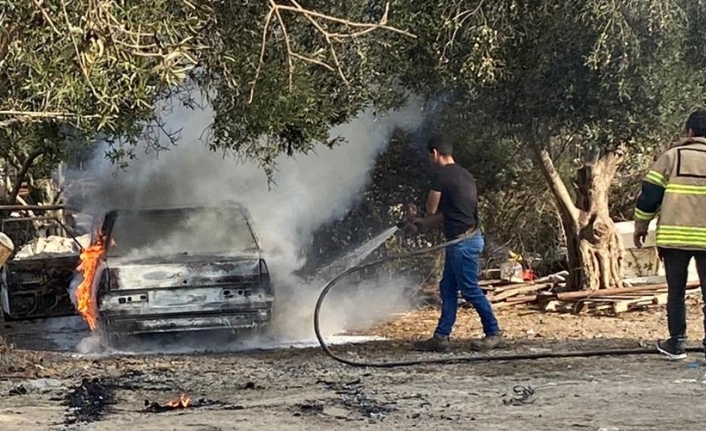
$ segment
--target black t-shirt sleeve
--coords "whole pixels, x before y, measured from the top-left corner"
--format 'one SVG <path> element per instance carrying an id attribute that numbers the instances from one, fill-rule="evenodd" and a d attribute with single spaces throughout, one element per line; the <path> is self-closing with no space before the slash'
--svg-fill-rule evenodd
<path id="1" fill-rule="evenodd" d="M 444 176 L 443 176 L 442 172 L 435 172 L 432 176 L 431 187 L 430 187 L 432 191 L 434 191 L 441 192 L 443 188 L 443 180 Z"/>

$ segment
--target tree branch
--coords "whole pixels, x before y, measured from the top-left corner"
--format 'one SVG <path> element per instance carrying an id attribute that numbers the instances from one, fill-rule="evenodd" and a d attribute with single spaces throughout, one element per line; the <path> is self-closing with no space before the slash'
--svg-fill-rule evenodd
<path id="1" fill-rule="evenodd" d="M 257 67 L 254 79 L 252 83 L 249 99 L 248 103 L 252 103 L 254 97 L 254 93 L 255 87 L 260 75 L 262 67 L 264 63 L 264 59 L 266 48 L 267 38 L 267 34 L 272 16 L 275 10 L 271 8 L 265 18 L 265 22 L 263 31 L 262 35 L 261 50 Z"/>
<path id="2" fill-rule="evenodd" d="M 556 170 L 552 159 L 549 153 L 546 149 L 541 149 L 533 146 L 534 155 L 539 168 L 546 180 L 564 216 L 568 217 L 570 220 L 577 221 L 579 217 L 579 210 L 575 205 L 564 182 Z"/>
<path id="3" fill-rule="evenodd" d="M 48 111 L 44 112 L 40 111 L 29 111 L 7 110 L 0 110 L 0 116 L 7 116 L 12 117 L 6 120 L 0 121 L 0 127 L 5 127 L 20 122 L 32 122 L 41 121 L 45 119 L 66 120 L 95 119 L 101 117 L 98 115 L 83 115 L 64 112 L 54 112 Z"/>
<path id="4" fill-rule="evenodd" d="M 302 55 L 297 53 L 292 53 L 292 56 L 299 59 L 312 63 L 319 65 L 329 70 L 330 71 L 334 72 L 335 70 L 333 67 L 326 63 L 307 56 Z"/>
<path id="5" fill-rule="evenodd" d="M 445 45 L 440 56 L 440 61 L 448 61 L 446 54 L 448 49 L 452 47 L 455 41 L 458 31 L 463 28 L 465 21 L 471 17 L 475 16 L 481 9 L 483 6 L 484 0 L 480 0 L 478 4 L 474 10 L 466 10 L 462 12 L 458 12 L 450 21 L 455 23 L 453 32 L 452 32 L 451 36 Z M 438 40 L 441 36 L 441 31 L 437 39 Z"/>
<path id="6" fill-rule="evenodd" d="M 301 11 L 305 16 L 312 24 L 322 35 L 326 41 L 332 56 L 336 69 L 344 83 L 344 84 L 348 85 L 349 83 L 342 69 L 332 41 L 331 34 L 327 31 L 310 15 L 305 13 L 306 11 L 294 0 L 290 0 L 298 7 L 295 10 Z"/>
<path id="7" fill-rule="evenodd" d="M 385 30 L 401 34 L 409 37 L 416 38 L 412 33 L 387 25 L 389 7 L 389 3 L 386 4 L 385 11 L 379 23 L 366 23 L 356 22 L 306 9 L 295 0 L 289 0 L 293 6 L 278 4 L 276 0 L 269 0 L 270 8 L 265 18 L 259 59 L 254 78 L 252 82 L 248 103 L 252 103 L 257 82 L 260 76 L 263 65 L 271 19 L 273 15 L 276 17 L 282 30 L 287 52 L 289 90 L 293 90 L 293 82 L 294 68 L 293 59 L 297 59 L 324 67 L 329 70 L 337 72 L 345 84 L 349 84 L 342 67 L 334 45 L 334 40 L 356 38 L 377 30 Z M 318 60 L 312 57 L 294 52 L 291 42 L 289 32 L 280 11 L 290 11 L 304 16 L 316 29 L 324 39 L 332 58 L 333 66 L 323 61 Z M 333 33 L 325 29 L 317 19 L 335 23 L 358 29 L 347 33 Z"/>
<path id="8" fill-rule="evenodd" d="M 37 158 L 44 154 L 44 150 L 40 149 L 37 149 L 30 153 L 24 161 L 19 171 L 16 176 L 15 182 L 9 196 L 8 203 L 10 205 L 15 205 L 22 183 L 26 177 L 27 173 L 34 162 Z"/>
<path id="9" fill-rule="evenodd" d="M 43 0 L 33 0 L 34 5 L 38 8 L 42 15 L 45 20 L 56 34 L 60 36 L 64 35 L 58 30 L 56 26 L 47 12 L 42 6 Z"/>
<path id="10" fill-rule="evenodd" d="M 0 38 L 0 61 L 4 60 L 6 56 L 9 49 L 9 46 L 14 36 L 17 32 L 19 27 L 15 26 L 7 30 L 2 28 L 2 32 L 5 33 L 4 37 Z"/>
<path id="11" fill-rule="evenodd" d="M 377 29 L 382 29 L 398 33 L 409 37 L 416 38 L 416 36 L 410 32 L 386 25 L 389 6 L 389 3 L 386 4 L 386 11 L 379 23 L 360 23 L 328 15 L 305 9 L 294 0 L 290 0 L 295 7 L 290 6 L 278 5 L 279 9 L 297 12 L 313 18 L 320 18 L 329 21 L 335 22 L 347 26 L 374 30 Z"/>
<path id="12" fill-rule="evenodd" d="M 293 87 L 293 74 L 294 72 L 292 59 L 293 53 L 291 46 L 290 39 L 279 9 L 276 4 L 274 0 L 270 0 L 270 4 L 275 14 L 282 29 L 284 39 L 287 52 L 287 57 L 289 76 L 289 90 L 291 91 Z"/>
<path id="13" fill-rule="evenodd" d="M 98 115 L 83 115 L 65 112 L 39 111 L 29 111 L 7 110 L 0 110 L 0 115 L 15 116 L 38 118 L 98 118 Z"/>

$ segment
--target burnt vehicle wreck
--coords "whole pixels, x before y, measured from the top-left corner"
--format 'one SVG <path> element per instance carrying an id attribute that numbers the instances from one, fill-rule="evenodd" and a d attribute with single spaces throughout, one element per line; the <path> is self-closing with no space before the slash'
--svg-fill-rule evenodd
<path id="1" fill-rule="evenodd" d="M 112 336 L 116 336 L 208 330 L 229 330 L 234 332 L 264 328 L 270 322 L 274 300 L 274 291 L 269 271 L 261 250 L 260 241 L 248 211 L 244 206 L 235 204 L 221 207 L 194 207 L 169 209 L 117 210 L 107 213 L 102 227 L 106 248 L 101 268 L 97 276 L 96 298 L 100 329 Z"/>
<path id="2" fill-rule="evenodd" d="M 0 206 L 0 213 L 15 215 L 0 217 L 0 232 L 5 232 L 12 242 L 14 247 L 4 264 L 0 264 L 0 306 L 2 313 L 2 318 L 5 322 L 22 321 L 71 316 L 76 314 L 68 289 L 79 261 L 79 255 L 84 246 L 90 242 L 90 235 L 82 235 L 74 228 L 67 225 L 62 213 L 71 210 L 61 206 L 29 207 L 34 215 L 28 216 L 21 212 L 24 206 Z M 39 230 L 44 230 L 44 236 L 38 236 Z"/>

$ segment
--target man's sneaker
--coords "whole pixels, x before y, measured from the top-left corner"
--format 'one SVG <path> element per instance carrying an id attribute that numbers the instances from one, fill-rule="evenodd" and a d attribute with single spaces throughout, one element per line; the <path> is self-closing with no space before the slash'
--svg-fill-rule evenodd
<path id="1" fill-rule="evenodd" d="M 439 337 L 435 336 L 431 338 L 426 340 L 416 341 L 413 344 L 413 349 L 418 351 L 437 352 L 446 353 L 451 351 L 449 339 L 448 337 Z"/>
<path id="2" fill-rule="evenodd" d="M 678 360 L 685 359 L 687 356 L 684 345 L 684 343 L 673 339 L 667 339 L 669 340 L 657 341 L 657 349 L 671 360 Z"/>
<path id="3" fill-rule="evenodd" d="M 486 351 L 494 349 L 507 347 L 507 343 L 503 337 L 501 333 L 496 335 L 486 336 L 481 339 L 471 341 L 471 350 L 478 351 Z"/>

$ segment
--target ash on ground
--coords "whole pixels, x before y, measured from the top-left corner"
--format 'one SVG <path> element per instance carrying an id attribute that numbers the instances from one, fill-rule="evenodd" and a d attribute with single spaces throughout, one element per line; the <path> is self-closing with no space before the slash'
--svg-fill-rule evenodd
<path id="1" fill-rule="evenodd" d="M 112 387 L 103 383 L 101 379 L 97 378 L 90 379 L 84 378 L 79 386 L 72 387 L 65 400 L 68 407 L 68 411 L 64 422 L 66 426 L 81 423 L 89 423 L 99 421 L 102 417 L 108 405 L 114 404 L 114 397 Z"/>

